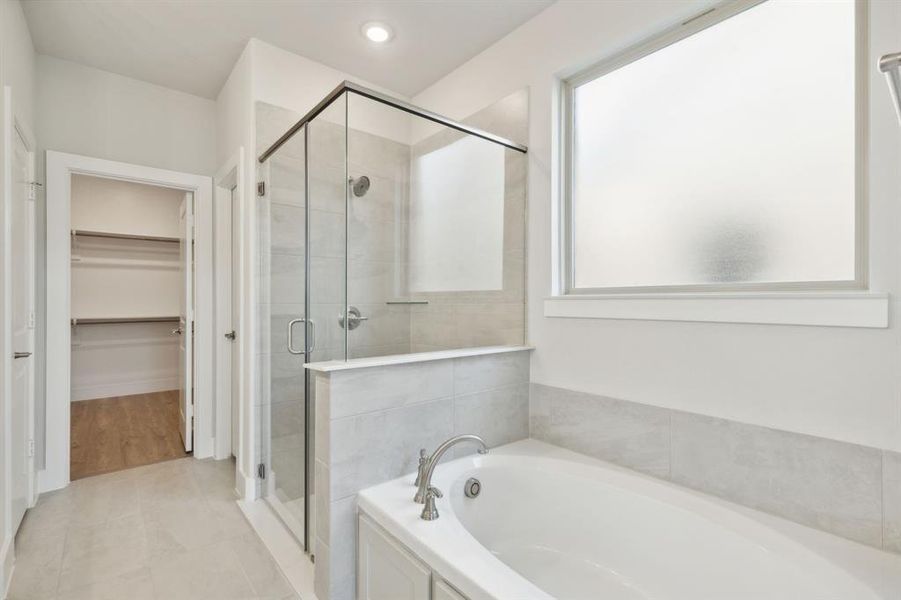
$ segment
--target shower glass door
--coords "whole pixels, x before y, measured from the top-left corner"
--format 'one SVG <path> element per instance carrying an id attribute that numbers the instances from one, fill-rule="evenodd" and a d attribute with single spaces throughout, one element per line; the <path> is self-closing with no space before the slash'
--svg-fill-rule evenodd
<path id="1" fill-rule="evenodd" d="M 260 494 L 309 552 L 315 535 L 314 500 L 313 413 L 315 404 L 313 379 L 304 367 L 304 363 L 345 358 L 345 331 L 341 326 L 345 311 L 346 233 L 346 156 L 345 99 L 339 99 L 297 132 L 259 167 L 266 188 L 258 203 L 259 242 L 261 251 L 259 298 L 262 349 L 260 353 L 260 433 L 262 464 Z M 270 106 L 269 115 L 257 113 L 264 127 L 281 110 Z"/>
<path id="2" fill-rule="evenodd" d="M 305 133 L 301 130 L 260 167 L 261 180 L 265 182 L 264 195 L 256 200 L 260 249 L 259 305 L 261 337 L 258 359 L 260 382 L 259 419 L 261 448 L 260 492 L 294 535 L 303 543 L 306 532 L 306 433 L 307 411 L 304 364 L 307 354 L 309 326 L 306 299 L 307 264 L 306 169 Z M 287 120 L 293 115 L 281 115 L 273 111 L 267 118 Z"/>

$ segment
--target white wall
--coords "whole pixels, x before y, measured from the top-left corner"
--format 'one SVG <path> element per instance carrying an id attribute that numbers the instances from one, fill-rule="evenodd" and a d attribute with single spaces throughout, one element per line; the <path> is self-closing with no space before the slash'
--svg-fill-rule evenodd
<path id="1" fill-rule="evenodd" d="M 11 86 L 13 112 L 30 130 L 34 131 L 34 87 L 35 56 L 34 49 L 19 0 L 1 0 L 0 5 L 0 94 L 4 86 Z M 8 468 L 10 431 L 9 427 L 10 395 L 9 378 L 12 356 L 11 338 L 7 325 L 10 321 L 10 313 L 8 277 L 0 277 L 0 361 L 0 597 L 6 593 L 13 559 L 12 544 L 15 533 L 10 526 L 9 472 Z M 10 273 L 9 262 L 15 258 L 11 256 L 6 230 L 8 199 L 6 195 L 6 151 L 0 142 L 0 222 L 0 275 Z M 7 134 L 4 123 L 0 122 L 0 140 L 4 140 Z M 0 116 L 6 111 L 5 101 L 0 100 Z"/>
<path id="2" fill-rule="evenodd" d="M 4 50 L 3 83 L 12 87 L 17 116 L 34 130 L 35 99 L 36 57 L 31 38 L 20 2 L 16 0 L 2 0 L 3 8 L 3 24 L 2 37 Z"/>
<path id="3" fill-rule="evenodd" d="M 559 78 L 616 53 L 703 11 L 709 0 L 664 0 L 638 3 L 622 0 L 579 2 L 561 0 L 414 98 L 414 103 L 459 119 L 522 86 L 530 86 L 529 181 L 529 338 L 537 348 L 533 356 L 531 381 L 878 447 L 901 451 L 901 348 L 897 321 L 886 330 L 677 322 L 553 319 L 543 317 L 543 299 L 551 294 L 554 218 L 552 207 L 558 199 L 556 104 Z M 898 314 L 901 230 L 901 136 L 881 74 L 874 67 L 877 56 L 901 47 L 901 3 L 872 2 L 869 69 L 870 101 L 869 175 L 871 290 L 892 293 L 892 314 Z"/>
<path id="4" fill-rule="evenodd" d="M 37 93 L 38 135 L 41 148 L 203 175 L 212 175 L 216 166 L 216 106 L 214 101 L 55 58 L 39 55 L 37 63 Z"/>
<path id="5" fill-rule="evenodd" d="M 349 80 L 406 101 L 406 97 L 358 78 L 255 39 L 248 43 L 253 55 L 253 101 L 261 101 L 304 114 L 312 108 L 344 80 Z M 404 143 L 409 143 L 411 117 L 397 110 L 358 96 L 352 96 L 349 115 L 351 127 Z"/>

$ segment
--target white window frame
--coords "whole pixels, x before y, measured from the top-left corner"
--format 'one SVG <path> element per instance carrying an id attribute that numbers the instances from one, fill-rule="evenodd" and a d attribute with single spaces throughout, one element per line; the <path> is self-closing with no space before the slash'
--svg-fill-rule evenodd
<path id="1" fill-rule="evenodd" d="M 563 295 L 637 294 L 728 292 L 766 293 L 781 292 L 841 291 L 864 290 L 868 289 L 868 217 L 866 181 L 867 177 L 868 67 L 868 0 L 856 0 L 855 34 L 855 276 L 853 280 L 837 281 L 757 282 L 718 284 L 694 284 L 626 287 L 576 288 L 574 284 L 573 188 L 574 116 L 573 105 L 575 88 L 614 71 L 758 5 L 767 0 L 739 0 L 714 7 L 645 42 L 577 73 L 561 82 L 560 98 L 561 132 L 561 217 L 560 281 L 556 284 Z M 806 57 L 787 57 L 802 64 Z"/>
<path id="2" fill-rule="evenodd" d="M 618 288 L 573 288 L 571 207 L 572 111 L 572 91 L 580 84 L 615 70 L 757 5 L 767 0 L 736 0 L 718 5 L 644 42 L 561 81 L 559 89 L 559 188 L 555 211 L 556 243 L 551 296 L 544 300 L 544 316 L 553 318 L 620 319 L 882 328 L 888 327 L 889 294 L 870 290 L 868 246 L 868 160 L 870 29 L 870 0 L 856 0 L 855 65 L 856 72 L 855 157 L 855 277 L 852 281 L 816 282 L 705 284 Z M 788 57 L 802 64 L 807 57 Z"/>

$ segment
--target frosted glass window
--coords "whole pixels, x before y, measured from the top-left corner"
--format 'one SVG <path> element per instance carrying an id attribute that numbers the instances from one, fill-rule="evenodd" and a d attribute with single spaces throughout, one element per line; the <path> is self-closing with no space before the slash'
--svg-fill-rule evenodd
<path id="1" fill-rule="evenodd" d="M 410 292 L 482 291 L 503 289 L 504 179 L 504 147 L 470 136 L 413 159 L 409 225 L 410 253 Z"/>
<path id="2" fill-rule="evenodd" d="M 572 171 L 569 204 L 571 235 L 570 289 L 663 286 L 772 284 L 855 281 L 855 160 L 855 6 L 852 0 L 808 1 L 769 0 L 594 79 L 577 78 L 570 89 Z"/>

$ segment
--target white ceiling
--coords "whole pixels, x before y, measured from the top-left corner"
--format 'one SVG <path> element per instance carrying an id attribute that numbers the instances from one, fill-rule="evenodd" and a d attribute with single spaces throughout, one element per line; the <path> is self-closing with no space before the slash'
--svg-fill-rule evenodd
<path id="1" fill-rule="evenodd" d="M 38 52 L 209 98 L 215 98 L 249 37 L 257 38 L 410 97 L 456 68 L 551 4 L 554 0 L 392 0 L 370 1 L 335 0 L 24 0 L 23 7 Z M 396 31 L 394 40 L 377 47 L 360 35 L 361 24 L 373 20 L 386 22 Z"/>

